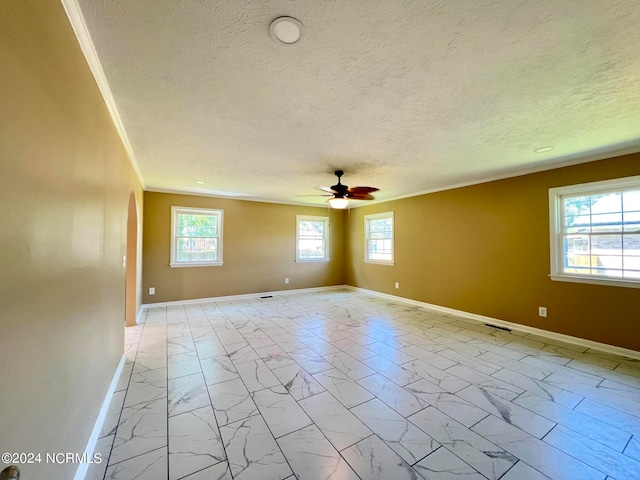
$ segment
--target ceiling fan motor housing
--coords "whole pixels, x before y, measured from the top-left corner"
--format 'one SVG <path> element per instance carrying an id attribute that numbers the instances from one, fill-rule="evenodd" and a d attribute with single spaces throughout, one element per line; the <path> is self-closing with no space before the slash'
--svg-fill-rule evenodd
<path id="1" fill-rule="evenodd" d="M 335 196 L 337 198 L 348 196 L 347 194 L 348 186 L 346 185 L 341 184 L 341 177 L 345 173 L 341 170 L 337 170 L 333 173 L 338 177 L 338 183 L 335 185 L 331 186 L 331 190 L 332 189 L 336 192 L 337 192 Z"/>

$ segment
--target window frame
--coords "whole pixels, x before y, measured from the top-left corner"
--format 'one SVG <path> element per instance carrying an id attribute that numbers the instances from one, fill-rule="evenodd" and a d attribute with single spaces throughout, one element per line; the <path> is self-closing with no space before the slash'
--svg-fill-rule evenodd
<path id="1" fill-rule="evenodd" d="M 296 215 L 296 263 L 311 263 L 328 262 L 330 259 L 330 222 L 328 216 Z M 324 223 L 323 234 L 324 256 L 321 258 L 300 258 L 300 247 L 299 243 L 300 237 L 300 225 L 302 221 L 311 221 L 318 222 L 320 221 Z"/>
<path id="2" fill-rule="evenodd" d="M 563 272 L 562 264 L 563 252 L 563 221 L 564 215 L 562 198 L 566 196 L 593 195 L 605 193 L 623 192 L 640 188 L 640 175 L 622 178 L 551 188 L 549 190 L 549 223 L 550 245 L 550 279 L 556 281 L 636 288 L 640 288 L 640 279 L 627 279 L 616 277 L 607 277 L 591 275 L 584 275 Z"/>
<path id="3" fill-rule="evenodd" d="M 171 240 L 170 267 L 174 268 L 219 266 L 223 266 L 223 223 L 224 211 L 220 209 L 209 209 L 193 207 L 189 207 L 171 206 Z M 177 261 L 177 236 L 178 218 L 180 214 L 191 214 L 217 216 L 217 237 L 217 246 L 218 254 L 216 261 Z"/>
<path id="4" fill-rule="evenodd" d="M 364 263 L 387 265 L 395 265 L 395 220 L 394 211 L 389 211 L 375 214 L 364 215 L 364 223 L 365 221 L 364 230 Z M 392 223 L 391 248 L 391 259 L 389 260 L 374 259 L 370 258 L 369 245 L 370 236 L 369 238 L 370 222 L 373 220 L 387 219 L 390 218 Z"/>

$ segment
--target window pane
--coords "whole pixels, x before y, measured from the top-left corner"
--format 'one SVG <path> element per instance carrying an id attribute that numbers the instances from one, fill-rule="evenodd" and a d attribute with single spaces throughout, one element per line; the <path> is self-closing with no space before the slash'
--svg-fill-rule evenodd
<path id="1" fill-rule="evenodd" d="M 591 235 L 591 245 L 592 253 L 597 254 L 620 254 L 622 247 L 622 235 Z"/>
<path id="2" fill-rule="evenodd" d="M 624 227 L 624 231 L 629 232 L 636 232 L 634 231 L 640 232 L 640 212 L 623 212 Z"/>
<path id="3" fill-rule="evenodd" d="M 566 233 L 589 233 L 591 230 L 591 220 L 589 215 L 585 215 L 581 216 L 565 216 L 565 229 Z"/>
<path id="4" fill-rule="evenodd" d="M 301 221 L 299 231 L 300 235 L 315 235 L 324 236 L 324 222 L 320 221 L 317 222 L 313 221 Z"/>
<path id="5" fill-rule="evenodd" d="M 611 192 L 613 193 L 600 194 L 591 196 L 591 213 L 595 214 L 614 213 L 622 211 L 622 196 L 621 192 Z"/>
<path id="6" fill-rule="evenodd" d="M 369 258 L 377 260 L 392 260 L 391 244 L 391 240 L 387 239 L 373 239 L 369 241 Z"/>
<path id="7" fill-rule="evenodd" d="M 584 274 L 589 274 L 591 266 L 591 259 L 590 255 L 563 255 L 563 273 Z"/>
<path id="8" fill-rule="evenodd" d="M 217 216 L 211 215 L 183 214 L 178 214 L 178 236 L 201 237 L 213 237 L 217 236 Z"/>
<path id="9" fill-rule="evenodd" d="M 299 258 L 304 258 L 308 259 L 317 258 L 324 258 L 324 243 L 322 239 L 299 239 Z"/>
<path id="10" fill-rule="evenodd" d="M 624 210 L 625 212 L 634 211 L 640 211 L 640 189 L 634 189 L 636 190 L 631 190 L 623 192 L 623 199 L 622 199 Z"/>
<path id="11" fill-rule="evenodd" d="M 597 265 L 593 265 L 600 269 L 611 270 L 621 270 L 623 267 L 623 257 L 620 255 L 597 255 Z"/>
<path id="12" fill-rule="evenodd" d="M 563 210 L 566 216 L 573 216 L 588 215 L 590 212 L 591 201 L 591 197 L 587 195 L 588 196 L 566 197 L 563 198 Z"/>
<path id="13" fill-rule="evenodd" d="M 592 230 L 593 232 L 612 231 L 622 231 L 622 213 L 609 213 L 607 214 L 595 214 L 591 216 Z"/>
<path id="14" fill-rule="evenodd" d="M 389 212 L 384 214 L 366 215 L 365 218 L 366 236 L 367 234 L 366 245 L 365 260 L 376 260 L 386 262 L 393 262 L 393 212 Z"/>
<path id="15" fill-rule="evenodd" d="M 370 238 L 388 238 L 392 237 L 392 219 L 381 219 L 379 220 L 370 220 L 369 233 Z"/>
<path id="16" fill-rule="evenodd" d="M 640 255 L 640 234 L 623 234 L 623 247 L 625 255 Z"/>
<path id="17" fill-rule="evenodd" d="M 577 254 L 588 253 L 590 248 L 589 239 L 589 235 L 571 235 L 564 238 L 564 253 L 569 254 Z"/>
<path id="18" fill-rule="evenodd" d="M 624 278 L 633 279 L 640 279 L 640 268 L 636 269 L 638 270 L 628 270 L 628 269 L 624 271 Z M 640 265 L 640 258 L 639 256 L 637 260 Z M 626 258 L 625 261 L 627 260 Z"/>
<path id="19" fill-rule="evenodd" d="M 591 273 L 591 275 L 596 276 L 607 277 L 622 278 L 623 276 L 623 271 L 621 270 L 613 270 L 602 268 L 592 268 Z"/>
<path id="20" fill-rule="evenodd" d="M 217 238 L 179 238 L 177 241 L 177 260 L 184 262 L 217 261 Z"/>
<path id="21" fill-rule="evenodd" d="M 624 266 L 625 270 L 634 270 L 640 271 L 640 250 L 637 255 L 629 256 L 624 256 Z"/>

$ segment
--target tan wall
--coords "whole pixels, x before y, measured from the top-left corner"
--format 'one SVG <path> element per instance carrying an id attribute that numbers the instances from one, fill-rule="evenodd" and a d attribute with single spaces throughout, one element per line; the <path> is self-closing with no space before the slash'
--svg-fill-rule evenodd
<path id="1" fill-rule="evenodd" d="M 640 174 L 640 154 L 631 155 L 379 204 L 352 210 L 347 231 L 347 251 L 346 282 L 351 285 L 600 342 L 640 350 L 640 289 L 556 282 L 549 279 L 550 259 L 548 208 L 548 188 Z M 363 215 L 386 211 L 395 211 L 395 266 L 364 264 Z M 547 306 L 548 318 L 538 318 L 538 306 Z M 393 288 L 396 281 L 400 283 L 400 289 Z"/>
<path id="2" fill-rule="evenodd" d="M 123 331 L 125 280 L 121 257 L 125 254 L 128 198 L 133 189 L 141 206 L 142 191 L 62 7 L 59 1 L 6 0 L 0 3 L 0 199 L 2 213 L 0 287 L 0 452 L 41 452 L 43 463 L 20 466 L 24 480 L 73 478 L 77 464 L 55 465 L 44 463 L 45 452 L 83 452 L 123 351 Z"/>
<path id="3" fill-rule="evenodd" d="M 344 212 L 315 207 L 307 207 L 206 197 L 145 192 L 144 213 L 143 270 L 143 304 L 251 293 L 344 284 Z M 224 210 L 223 266 L 174 268 L 169 267 L 170 257 L 171 231 L 171 206 L 210 208 Z M 295 263 L 296 215 L 330 216 L 331 241 L 330 261 L 325 263 Z M 149 286 L 156 288 L 156 295 L 148 295 Z M 290 277 L 290 284 L 284 284 L 285 277 Z"/>

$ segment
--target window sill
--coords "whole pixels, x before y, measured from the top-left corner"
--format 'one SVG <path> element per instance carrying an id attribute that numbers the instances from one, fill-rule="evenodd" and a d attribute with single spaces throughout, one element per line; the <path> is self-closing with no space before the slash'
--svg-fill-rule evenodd
<path id="1" fill-rule="evenodd" d="M 390 266 L 394 266 L 396 264 L 392 261 L 374 260 L 370 260 L 366 259 L 365 258 L 364 263 L 373 264 L 386 265 Z"/>
<path id="2" fill-rule="evenodd" d="M 618 279 L 611 279 L 577 276 L 572 276 L 552 274 L 549 276 L 551 280 L 555 281 L 590 284 L 608 286 L 612 286 L 634 288 L 640 288 L 640 282 Z"/>
<path id="3" fill-rule="evenodd" d="M 298 259 L 297 257 L 296 262 L 297 263 L 325 263 L 329 262 L 329 259 L 328 258 L 316 259 Z"/>
<path id="4" fill-rule="evenodd" d="M 223 266 L 223 262 L 203 262 L 201 263 L 195 262 L 193 263 L 171 263 L 168 265 L 172 268 L 197 267 Z"/>

